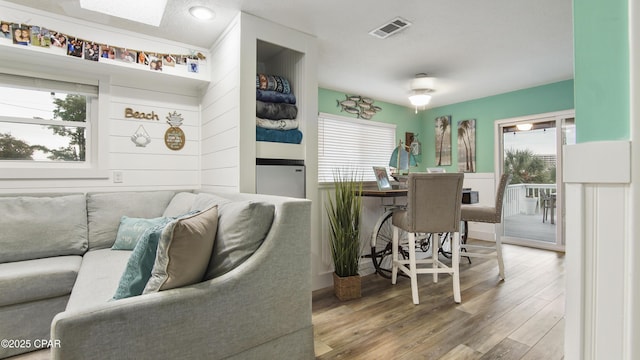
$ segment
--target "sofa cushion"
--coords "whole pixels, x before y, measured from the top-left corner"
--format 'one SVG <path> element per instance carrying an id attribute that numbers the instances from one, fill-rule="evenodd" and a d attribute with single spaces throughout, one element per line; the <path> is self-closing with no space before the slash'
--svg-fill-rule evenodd
<path id="1" fill-rule="evenodd" d="M 175 217 L 180 216 L 190 211 L 196 197 L 196 194 L 187 192 L 181 192 L 176 194 L 171 200 L 169 204 L 166 208 L 162 216 L 165 217 Z"/>
<path id="2" fill-rule="evenodd" d="M 150 218 L 161 217 L 165 209 L 176 192 L 170 191 L 148 191 L 146 192 L 127 192 L 105 193 L 88 193 L 87 195 L 88 235 L 90 249 L 97 249 L 108 248 L 112 246 L 115 240 L 120 221 L 122 215 L 139 218 Z"/>
<path id="3" fill-rule="evenodd" d="M 218 205 L 219 218 L 217 231 L 210 262 L 204 279 L 210 279 L 225 274 L 241 264 L 253 254 L 262 243 L 270 229 L 273 221 L 275 205 L 266 202 L 244 201 L 232 201 L 219 196 L 205 193 L 199 193 L 191 210 L 195 210 L 214 205 Z"/>
<path id="4" fill-rule="evenodd" d="M 78 276 L 67 305 L 66 310 L 75 310 L 106 303 L 111 299 L 117 287 L 121 275 L 125 267 L 132 252 L 125 250 L 100 249 L 87 252 L 83 257 Z"/>
<path id="5" fill-rule="evenodd" d="M 217 205 L 198 213 L 178 219 L 165 228 L 159 241 L 154 266 L 149 280 L 145 287 L 143 294 L 180 287 L 200 282 L 203 278 L 208 266 L 216 233 L 218 218 Z"/>
<path id="6" fill-rule="evenodd" d="M 81 255 L 88 249 L 87 232 L 87 216 L 85 198 L 84 194 L 71 194 L 58 196 L 30 196 L 0 197 L 0 263 L 42 258 L 54 256 L 69 255 Z"/>
<path id="7" fill-rule="evenodd" d="M 122 216 L 118 229 L 115 242 L 111 249 L 116 250 L 133 250 L 140 236 L 147 230 L 158 225 L 167 225 L 165 224 L 172 220 L 169 218 L 161 217 L 149 219 L 137 218 L 131 218 L 127 216 Z"/>
<path id="8" fill-rule="evenodd" d="M 63 296 L 70 293 L 75 282 L 82 260 L 81 256 L 73 255 L 21 261 L 0 264 L 0 306 L 4 306 Z"/>
<path id="9" fill-rule="evenodd" d="M 115 300 L 141 295 L 151 275 L 155 260 L 159 241 L 165 227 L 171 225 L 171 222 L 165 225 L 158 225 L 146 231 L 139 239 L 128 260 L 123 272 L 121 272 L 121 276 L 115 292 L 112 297 Z"/>

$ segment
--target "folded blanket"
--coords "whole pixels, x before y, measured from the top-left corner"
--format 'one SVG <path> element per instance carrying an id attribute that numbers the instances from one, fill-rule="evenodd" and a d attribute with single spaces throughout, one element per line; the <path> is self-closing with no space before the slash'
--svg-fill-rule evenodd
<path id="1" fill-rule="evenodd" d="M 260 141 L 286 143 L 300 144 L 302 140 L 303 135 L 301 131 L 297 129 L 289 130 L 277 130 L 265 129 L 260 127 L 256 127 L 256 140 Z"/>
<path id="2" fill-rule="evenodd" d="M 292 119 L 275 120 L 263 119 L 256 117 L 256 126 L 267 129 L 286 130 L 296 129 L 300 126 L 297 119 L 290 120 Z"/>
<path id="3" fill-rule="evenodd" d="M 296 105 L 281 103 L 274 103 L 264 102 L 257 100 L 256 103 L 256 116 L 260 118 L 273 120 L 288 119 L 295 119 L 297 116 L 297 109 Z"/>
<path id="4" fill-rule="evenodd" d="M 280 76 L 276 75 L 256 74 L 256 88 L 263 90 L 269 90 L 276 91 L 282 93 L 287 94 L 291 93 L 291 88 L 288 80 Z"/>
<path id="5" fill-rule="evenodd" d="M 285 94 L 280 92 L 269 90 L 264 90 L 256 89 L 256 99 L 263 102 L 280 103 L 296 104 L 296 99 L 293 93 Z"/>

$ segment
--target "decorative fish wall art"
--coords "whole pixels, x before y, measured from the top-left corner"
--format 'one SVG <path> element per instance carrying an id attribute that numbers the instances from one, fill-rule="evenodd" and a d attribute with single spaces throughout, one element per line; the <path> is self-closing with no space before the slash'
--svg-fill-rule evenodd
<path id="1" fill-rule="evenodd" d="M 378 112 L 382 110 L 382 108 L 378 106 L 374 105 L 374 100 L 370 98 L 357 95 L 345 95 L 346 99 L 341 101 L 337 99 L 337 107 L 340 107 L 342 111 L 352 114 L 357 115 L 357 117 L 362 119 L 369 120 Z"/>

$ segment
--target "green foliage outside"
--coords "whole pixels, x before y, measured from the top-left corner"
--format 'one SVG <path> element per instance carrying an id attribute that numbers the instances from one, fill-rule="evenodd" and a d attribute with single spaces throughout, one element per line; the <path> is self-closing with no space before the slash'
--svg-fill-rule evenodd
<path id="1" fill-rule="evenodd" d="M 69 146 L 52 149 L 42 145 L 29 145 L 26 141 L 16 138 L 9 133 L 0 133 L 0 159 L 11 160 L 33 160 L 33 152 L 37 150 L 50 154 L 47 157 L 51 160 L 74 161 L 85 161 L 86 157 L 86 146 L 85 129 L 78 127 L 68 127 L 56 125 L 48 126 L 57 136 L 70 137 Z M 53 112 L 55 119 L 74 122 L 86 122 L 86 97 L 81 95 L 68 94 L 65 99 L 54 99 L 53 102 L 56 106 Z"/>
<path id="2" fill-rule="evenodd" d="M 73 127 L 69 128 L 62 126 L 51 126 L 49 127 L 55 134 L 71 138 L 68 147 L 48 150 L 52 154 L 47 157 L 52 160 L 79 161 L 85 161 L 86 157 L 86 141 L 84 128 Z M 53 112 L 55 117 L 67 121 L 78 122 L 82 122 L 86 121 L 86 97 L 80 95 L 68 94 L 65 99 L 54 99 L 54 103 L 57 107 Z"/>
<path id="3" fill-rule="evenodd" d="M 330 242 L 331 252 L 336 274 L 341 277 L 358 275 L 358 268 L 360 256 L 360 222 L 362 181 L 355 171 L 349 170 L 338 171 L 337 169 L 334 173 L 335 194 L 334 197 L 328 196 L 328 204 L 326 209 L 330 224 L 330 233 L 331 237 Z"/>
<path id="4" fill-rule="evenodd" d="M 32 157 L 34 150 L 30 145 L 23 141 L 14 137 L 9 133 L 0 133 L 0 159 L 23 160 L 32 160 Z"/>
<path id="5" fill-rule="evenodd" d="M 506 150 L 504 160 L 504 172 L 512 175 L 511 184 L 529 183 L 536 184 L 550 184 L 555 183 L 556 169 L 555 165 L 549 166 L 544 162 L 542 158 L 536 155 L 531 150 L 527 149 L 525 150 Z"/>

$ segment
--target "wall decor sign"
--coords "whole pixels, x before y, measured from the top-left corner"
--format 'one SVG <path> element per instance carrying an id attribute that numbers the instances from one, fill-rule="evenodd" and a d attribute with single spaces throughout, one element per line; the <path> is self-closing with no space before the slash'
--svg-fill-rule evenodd
<path id="1" fill-rule="evenodd" d="M 125 118 L 131 118 L 147 120 L 154 120 L 159 121 L 159 117 L 153 110 L 149 113 L 135 111 L 131 108 L 125 108 L 124 113 Z"/>
<path id="2" fill-rule="evenodd" d="M 151 142 L 151 138 L 146 131 L 142 125 L 140 125 L 136 131 L 131 137 L 131 141 L 137 146 L 135 147 L 145 147 Z"/>
<path id="3" fill-rule="evenodd" d="M 382 111 L 382 108 L 376 105 L 373 105 L 375 101 L 371 98 L 365 97 L 358 95 L 345 95 L 345 100 L 337 100 L 337 107 L 340 107 L 342 111 L 352 114 L 357 115 L 357 118 L 361 118 L 366 120 L 370 120 L 377 112 Z"/>
<path id="4" fill-rule="evenodd" d="M 446 116 L 440 116 L 435 119 L 435 145 L 436 165 L 438 166 L 451 165 L 451 115 Z"/>
<path id="5" fill-rule="evenodd" d="M 168 148 L 175 151 L 180 150 L 184 147 L 186 139 L 183 130 L 178 126 L 181 126 L 184 120 L 181 115 L 175 111 L 169 114 L 166 118 L 167 122 L 170 126 L 166 131 L 164 136 L 165 144 Z"/>
<path id="6" fill-rule="evenodd" d="M 476 148 L 475 144 L 476 138 L 475 134 L 476 130 L 476 119 L 470 119 L 468 120 L 458 121 L 458 172 L 469 172 L 474 173 L 476 170 Z"/>

